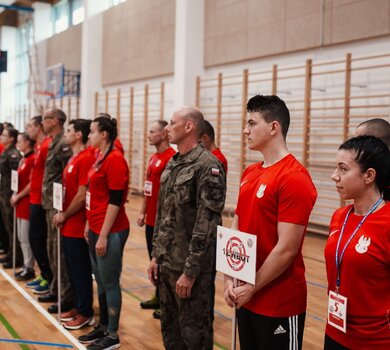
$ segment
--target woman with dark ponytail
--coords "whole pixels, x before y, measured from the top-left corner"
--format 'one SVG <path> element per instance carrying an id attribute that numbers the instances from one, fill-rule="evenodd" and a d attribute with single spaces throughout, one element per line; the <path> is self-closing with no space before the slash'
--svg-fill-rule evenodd
<path id="1" fill-rule="evenodd" d="M 78 337 L 81 343 L 90 343 L 86 348 L 92 350 L 114 349 L 119 348 L 120 344 L 118 330 L 121 306 L 120 273 L 121 275 L 123 250 L 129 234 L 129 221 L 126 215 L 124 206 L 127 198 L 129 175 L 129 170 L 125 159 L 119 150 L 114 147 L 114 142 L 117 136 L 117 129 L 116 120 L 99 115 L 91 124 L 91 131 L 89 137 L 92 146 L 100 150 L 100 154 L 88 175 L 88 187 L 86 199 L 87 221 L 85 232 L 85 237 L 89 244 L 92 266 L 98 288 L 98 292 L 100 315 L 100 321 L 93 331 L 88 334 Z"/>
<path id="2" fill-rule="evenodd" d="M 337 210 L 332 217 L 329 236 L 325 249 L 325 255 L 328 283 L 328 317 L 324 349 L 329 350 L 356 349 L 390 349 L 390 205 L 389 201 L 390 151 L 385 143 L 373 136 L 361 136 L 350 139 L 341 145 L 336 157 L 336 169 L 332 176 L 342 200 L 351 200 L 352 204 Z"/>

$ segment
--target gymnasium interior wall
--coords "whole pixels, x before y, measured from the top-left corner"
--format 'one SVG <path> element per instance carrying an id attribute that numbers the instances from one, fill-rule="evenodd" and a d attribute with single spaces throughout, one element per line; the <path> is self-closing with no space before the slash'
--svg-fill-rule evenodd
<path id="1" fill-rule="evenodd" d="M 247 150 L 242 133 L 246 118 L 245 101 L 256 93 L 267 94 L 275 93 L 285 100 L 291 111 L 291 125 L 288 140 L 289 149 L 309 169 L 319 192 L 318 200 L 311 217 L 310 228 L 312 232 L 326 233 L 332 210 L 342 205 L 330 179 L 337 149 L 341 142 L 352 135 L 357 124 L 368 118 L 381 117 L 390 120 L 390 0 L 204 0 L 204 23 L 198 29 L 203 38 L 203 70 L 198 78 L 187 82 L 197 90 L 193 99 L 216 129 L 218 144 L 229 160 L 228 187 L 226 207 L 227 213 L 232 213 L 235 205 L 242 168 L 260 159 L 258 154 Z M 119 132 L 131 169 L 131 187 L 134 192 L 141 192 L 148 158 L 154 149 L 147 144 L 147 131 L 152 121 L 161 118 L 168 120 L 176 107 L 174 59 L 176 51 L 182 48 L 175 48 L 177 5 L 174 0 L 129 0 L 93 17 L 94 27 L 89 33 L 85 22 L 38 44 L 41 50 L 45 50 L 43 66 L 64 62 L 67 69 L 76 69 L 77 63 L 82 71 L 82 78 L 94 83 L 87 88 L 93 93 L 81 91 L 81 97 L 45 101 L 46 105 L 62 107 L 70 118 L 91 117 L 98 112 L 108 112 L 118 119 L 120 127 Z M 93 70 L 89 69 L 95 56 L 97 65 Z M 27 112 L 14 118 L 28 118 Z M 87 45 L 93 39 L 98 45 Z"/>

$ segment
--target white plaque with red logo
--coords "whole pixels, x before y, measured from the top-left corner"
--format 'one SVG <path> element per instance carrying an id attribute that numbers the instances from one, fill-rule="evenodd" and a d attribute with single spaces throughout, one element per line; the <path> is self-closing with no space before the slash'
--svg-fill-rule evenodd
<path id="1" fill-rule="evenodd" d="M 237 279 L 251 284 L 255 284 L 256 272 L 256 256 L 257 238 L 255 235 L 242 232 L 219 226 L 218 225 L 217 232 L 216 270 Z"/>
<path id="2" fill-rule="evenodd" d="M 11 170 L 11 190 L 16 193 L 18 192 L 18 171 L 16 170 Z"/>
<path id="3" fill-rule="evenodd" d="M 63 191 L 62 184 L 56 183 L 54 181 L 53 186 L 53 208 L 59 211 L 62 211 L 63 209 Z"/>

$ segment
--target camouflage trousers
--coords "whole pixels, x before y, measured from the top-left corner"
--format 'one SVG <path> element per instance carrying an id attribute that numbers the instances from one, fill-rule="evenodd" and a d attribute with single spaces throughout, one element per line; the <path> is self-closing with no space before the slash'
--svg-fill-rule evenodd
<path id="1" fill-rule="evenodd" d="M 159 276 L 159 292 L 161 312 L 161 327 L 164 344 L 166 349 L 171 350 L 207 350 L 213 348 L 213 333 L 211 309 L 211 297 L 210 290 L 214 282 L 210 274 L 203 274 L 199 275 L 194 284 L 192 289 L 190 298 L 179 298 L 175 291 L 177 281 L 182 273 L 168 269 L 164 267 L 160 267 Z"/>
<path id="2" fill-rule="evenodd" d="M 0 198 L 0 215 L 2 215 L 2 220 L 5 227 L 1 228 L 2 234 L 6 233 L 3 238 L 8 240 L 8 252 L 7 256 L 11 258 L 13 255 L 13 242 L 14 220 L 14 210 L 11 206 L 9 202 L 10 198 L 6 197 L 4 198 Z M 16 237 L 16 242 L 15 246 L 16 252 L 16 263 L 17 265 L 23 262 L 23 258 L 19 240 Z"/>

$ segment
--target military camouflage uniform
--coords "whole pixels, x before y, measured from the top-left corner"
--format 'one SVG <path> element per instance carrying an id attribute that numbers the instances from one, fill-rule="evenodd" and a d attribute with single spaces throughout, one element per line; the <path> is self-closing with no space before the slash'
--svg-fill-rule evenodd
<path id="1" fill-rule="evenodd" d="M 210 289 L 213 283 L 212 273 L 214 264 L 217 226 L 221 224 L 221 213 L 224 207 L 226 188 L 225 174 L 222 166 L 216 157 L 199 145 L 185 155 L 175 154 L 168 164 L 161 177 L 161 184 L 157 217 L 153 240 L 153 249 L 152 256 L 156 258 L 159 268 L 159 284 L 161 313 L 161 325 L 165 348 L 170 349 L 213 349 L 213 333 L 211 311 Z M 179 298 L 175 291 L 176 282 L 183 272 L 188 276 L 196 278 L 189 298 Z"/>
<path id="2" fill-rule="evenodd" d="M 42 189 L 42 206 L 46 212 L 46 218 L 48 230 L 47 233 L 47 248 L 50 266 L 53 274 L 53 279 L 50 285 L 50 294 L 57 295 L 57 251 L 58 247 L 57 234 L 57 230 L 52 224 L 52 218 L 57 211 L 53 209 L 53 182 L 62 183 L 62 173 L 68 161 L 72 154 L 71 150 L 68 146 L 64 144 L 64 133 L 62 132 L 55 137 L 49 147 L 45 165 Z M 73 300 L 69 278 L 66 270 L 66 266 L 63 254 L 61 249 L 61 299 L 63 303 L 72 304 Z"/>
<path id="3" fill-rule="evenodd" d="M 0 210 L 4 226 L 4 230 L 1 230 L 6 233 L 8 241 L 8 246 L 9 248 L 7 256 L 12 257 L 13 251 L 13 209 L 10 204 L 10 199 L 12 195 L 11 184 L 11 170 L 17 170 L 21 156 L 21 154 L 13 144 L 9 148 L 4 150 L 0 157 Z M 22 254 L 19 241 L 20 240 L 16 239 L 16 261 L 17 265 L 20 265 L 22 261 Z"/>

